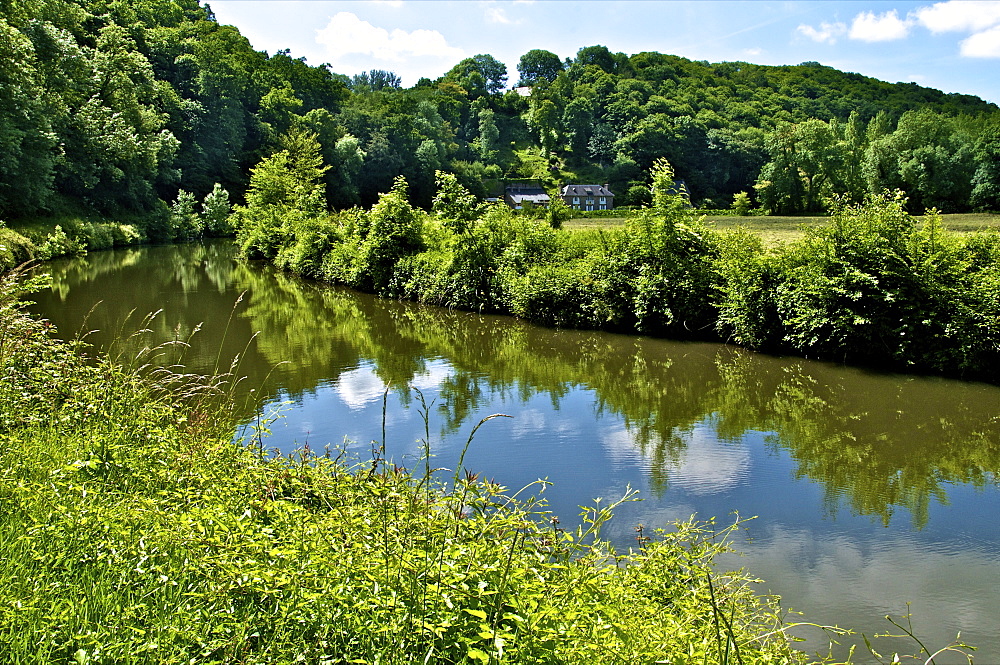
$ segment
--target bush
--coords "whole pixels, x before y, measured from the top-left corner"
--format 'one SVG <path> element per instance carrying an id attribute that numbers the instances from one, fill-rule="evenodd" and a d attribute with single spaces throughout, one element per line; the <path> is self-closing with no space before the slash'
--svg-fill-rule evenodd
<path id="1" fill-rule="evenodd" d="M 43 260 L 47 260 L 58 257 L 84 253 L 87 247 L 78 239 L 67 234 L 60 225 L 57 225 L 53 231 L 47 235 L 45 239 L 38 247 L 37 257 Z"/>
<path id="2" fill-rule="evenodd" d="M 767 254 L 760 237 L 744 228 L 739 228 L 719 237 L 719 255 L 714 265 L 719 277 L 717 306 L 718 314 L 716 329 L 725 340 L 755 349 L 769 349 L 779 347 L 784 337 L 782 322 L 777 312 L 776 289 L 784 278 L 784 263 L 780 254 Z"/>
<path id="3" fill-rule="evenodd" d="M 0 274 L 5 273 L 22 264 L 35 258 L 37 251 L 35 244 L 24 236 L 4 226 L 0 220 Z"/>
<path id="4" fill-rule="evenodd" d="M 900 193 L 872 197 L 861 206 L 835 205 L 832 225 L 812 232 L 787 253 L 788 265 L 783 282 L 775 289 L 777 308 L 784 327 L 784 340 L 796 351 L 845 361 L 884 364 L 887 357 L 896 366 L 910 366 L 957 374 L 983 372 L 1000 351 L 1000 332 L 996 326 L 1000 313 L 993 292 L 1000 265 L 989 260 L 977 266 L 966 242 L 941 230 L 939 216 L 931 210 L 921 227 L 904 211 L 905 197 Z M 978 254 L 981 261 L 988 252 Z"/>

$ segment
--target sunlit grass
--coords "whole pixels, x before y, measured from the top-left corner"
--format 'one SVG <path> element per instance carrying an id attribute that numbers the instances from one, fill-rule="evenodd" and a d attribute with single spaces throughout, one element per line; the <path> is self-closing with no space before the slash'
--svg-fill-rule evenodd
<path id="1" fill-rule="evenodd" d="M 705 222 L 708 227 L 721 231 L 727 231 L 740 227 L 744 227 L 759 235 L 766 245 L 770 246 L 792 242 L 801 239 L 809 228 L 818 228 L 830 222 L 830 218 L 825 216 L 705 216 Z M 969 233 L 1000 228 L 1000 213 L 961 213 L 942 215 L 943 228 L 960 233 Z M 614 218 L 576 218 L 564 222 L 563 228 L 567 230 L 586 230 L 609 229 L 624 225 L 627 217 Z"/>

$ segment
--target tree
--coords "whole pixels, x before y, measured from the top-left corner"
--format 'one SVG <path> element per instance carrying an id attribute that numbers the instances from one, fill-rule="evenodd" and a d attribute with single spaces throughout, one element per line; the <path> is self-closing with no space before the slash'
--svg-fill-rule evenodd
<path id="1" fill-rule="evenodd" d="M 204 232 L 204 222 L 195 211 L 195 196 L 181 189 L 171 207 L 170 224 L 173 235 L 173 239 L 187 241 L 194 240 L 201 237 Z"/>
<path id="2" fill-rule="evenodd" d="M 974 155 L 976 162 L 976 170 L 972 182 L 973 188 L 969 203 L 976 209 L 985 210 L 1000 211 L 1000 118 L 995 118 L 993 122 L 981 131 L 975 142 L 974 149 Z"/>
<path id="3" fill-rule="evenodd" d="M 842 171 L 846 158 L 844 144 L 837 140 L 836 128 L 829 123 L 814 119 L 802 123 L 781 125 L 769 135 L 765 144 L 771 159 L 763 168 L 755 186 L 762 204 L 774 213 L 781 214 L 818 211 L 822 208 L 823 198 L 835 194 L 831 183 Z"/>
<path id="4" fill-rule="evenodd" d="M 378 91 L 386 89 L 397 90 L 401 88 L 401 78 L 393 72 L 385 70 L 375 69 L 352 76 L 350 88 L 355 91 Z"/>
<path id="5" fill-rule="evenodd" d="M 520 75 L 518 86 L 531 86 L 541 80 L 554 81 L 558 73 L 563 70 L 563 63 L 557 55 L 549 51 L 541 49 L 533 49 L 521 56 L 517 68 Z"/>
<path id="6" fill-rule="evenodd" d="M 567 104 L 563 113 L 562 123 L 568 137 L 570 148 L 573 154 L 580 158 L 585 157 L 594 126 L 594 108 L 591 100 L 584 98 L 574 98 Z"/>
<path id="7" fill-rule="evenodd" d="M 281 139 L 282 149 L 264 159 L 251 170 L 250 185 L 246 196 L 247 204 L 236 208 L 234 218 L 240 251 L 249 258 L 273 258 L 279 248 L 294 236 L 304 221 L 318 218 L 326 213 L 326 202 L 322 177 L 329 167 L 323 163 L 320 144 L 315 134 L 298 129 L 294 129 Z"/>
<path id="8" fill-rule="evenodd" d="M 231 209 L 229 194 L 219 183 L 215 183 L 212 191 L 206 195 L 202 204 L 201 216 L 206 234 L 212 236 L 227 236 L 233 231 L 229 221 Z"/>
<path id="9" fill-rule="evenodd" d="M 56 162 L 56 139 L 52 131 L 52 121 L 45 106 L 44 80 L 36 66 L 35 50 L 30 40 L 0 17 L 0 215 L 32 213 L 47 205 L 51 196 Z"/>
<path id="10" fill-rule="evenodd" d="M 533 103 L 529 118 L 529 122 L 539 137 L 543 153 L 548 157 L 552 155 L 558 142 L 560 131 L 560 116 L 557 108 L 551 100 L 545 99 L 537 103 Z"/>
<path id="11" fill-rule="evenodd" d="M 453 174 L 437 171 L 435 175 L 438 190 L 433 200 L 432 210 L 453 233 L 462 234 L 469 229 L 482 211 L 482 206 L 475 196 L 459 184 L 457 177 Z"/>
<path id="12" fill-rule="evenodd" d="M 334 208 L 343 209 L 360 203 L 360 199 L 357 179 L 365 160 L 366 154 L 361 148 L 360 140 L 350 134 L 346 134 L 336 141 L 334 152 L 335 157 L 330 171 L 335 177 L 336 186 L 329 192 L 330 202 Z"/>
<path id="13" fill-rule="evenodd" d="M 574 64 L 582 66 L 592 65 L 598 67 L 607 73 L 612 74 L 615 72 L 615 58 L 606 46 L 599 45 L 583 47 L 577 52 L 576 59 Z"/>
<path id="14" fill-rule="evenodd" d="M 478 115 L 478 137 L 473 143 L 474 148 L 477 152 L 481 160 L 485 163 L 491 163 L 496 157 L 498 144 L 500 135 L 495 120 L 495 112 L 487 108 L 483 108 Z"/>
<path id="15" fill-rule="evenodd" d="M 464 88 L 469 94 L 470 98 L 476 98 L 485 94 L 496 94 L 503 90 L 507 81 L 507 70 L 505 65 L 489 54 L 479 54 L 461 61 L 445 75 L 445 79 L 454 81 Z"/>

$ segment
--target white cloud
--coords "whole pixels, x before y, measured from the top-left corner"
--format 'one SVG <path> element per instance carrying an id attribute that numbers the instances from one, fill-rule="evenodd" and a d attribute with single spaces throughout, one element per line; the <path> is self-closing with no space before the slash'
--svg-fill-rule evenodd
<path id="1" fill-rule="evenodd" d="M 687 441 L 687 446 L 677 464 L 669 470 L 671 484 L 696 495 L 708 495 L 725 491 L 741 483 L 749 473 L 752 458 L 746 447 L 740 444 L 731 444 L 717 441 L 712 432 L 706 431 L 703 425 L 695 430 Z"/>
<path id="2" fill-rule="evenodd" d="M 821 43 L 836 44 L 837 38 L 846 33 L 847 29 L 843 22 L 832 23 L 823 22 L 818 29 L 808 25 L 798 25 L 797 32 L 817 42 Z"/>
<path id="3" fill-rule="evenodd" d="M 914 12 L 915 20 L 933 33 L 952 32 L 969 32 L 974 33 L 960 43 L 961 56 L 977 58 L 1000 58 L 1000 0 L 950 0 L 919 8 Z"/>
<path id="4" fill-rule="evenodd" d="M 990 29 L 973 35 L 961 42 L 961 55 L 968 57 L 983 58 L 1000 58 L 1000 24 Z"/>
<path id="5" fill-rule="evenodd" d="M 918 9 L 914 14 L 920 24 L 935 33 L 955 31 L 977 32 L 1000 24 L 1000 1 L 992 0 L 951 0 Z"/>
<path id="6" fill-rule="evenodd" d="M 408 58 L 427 56 L 459 60 L 464 54 L 461 49 L 448 45 L 444 36 L 439 31 L 420 29 L 408 32 L 397 28 L 391 32 L 360 19 L 354 13 L 340 12 L 331 18 L 327 26 L 316 33 L 316 41 L 326 47 L 327 55 L 335 61 L 349 55 L 360 54 L 391 62 L 405 62 Z"/>
<path id="7" fill-rule="evenodd" d="M 494 23 L 509 24 L 514 23 L 511 19 L 507 17 L 505 10 L 499 7 L 488 7 L 486 11 L 486 16 L 489 21 Z"/>
<path id="8" fill-rule="evenodd" d="M 744 54 L 750 56 L 758 56 L 764 53 L 764 51 L 762 48 L 758 48 L 749 48 L 744 50 Z"/>
<path id="9" fill-rule="evenodd" d="M 359 409 L 372 402 L 381 399 L 385 389 L 385 385 L 371 367 L 360 367 L 340 374 L 335 386 L 335 391 L 344 403 L 353 410 Z"/>
<path id="10" fill-rule="evenodd" d="M 850 31 L 849 38 L 857 40 L 872 42 L 892 41 L 904 38 L 908 35 L 911 21 L 900 19 L 895 9 L 880 15 L 876 15 L 872 12 L 862 12 L 854 18 Z"/>

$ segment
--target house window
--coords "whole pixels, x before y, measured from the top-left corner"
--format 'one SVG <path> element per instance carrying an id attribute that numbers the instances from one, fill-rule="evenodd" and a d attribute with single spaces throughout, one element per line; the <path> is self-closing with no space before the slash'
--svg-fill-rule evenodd
<path id="1" fill-rule="evenodd" d="M 602 206 L 606 204 L 606 197 L 600 197 L 599 202 Z"/>
<path id="2" fill-rule="evenodd" d="M 579 197 L 573 197 L 573 201 L 572 199 L 573 204 L 577 204 L 577 206 L 580 202 L 580 201 Z"/>

